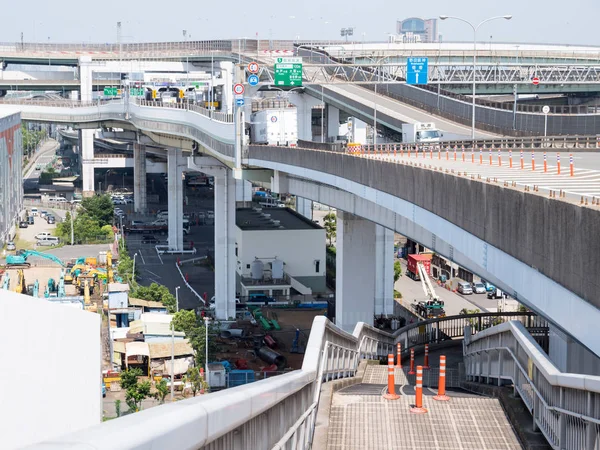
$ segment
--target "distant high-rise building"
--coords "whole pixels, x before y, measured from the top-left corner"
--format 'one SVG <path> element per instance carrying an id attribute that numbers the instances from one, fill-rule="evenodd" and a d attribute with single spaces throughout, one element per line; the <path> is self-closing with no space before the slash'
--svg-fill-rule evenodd
<path id="1" fill-rule="evenodd" d="M 413 17 L 397 21 L 397 27 L 396 31 L 401 40 L 405 37 L 407 42 L 438 42 L 438 28 L 437 19 L 424 19 Z"/>

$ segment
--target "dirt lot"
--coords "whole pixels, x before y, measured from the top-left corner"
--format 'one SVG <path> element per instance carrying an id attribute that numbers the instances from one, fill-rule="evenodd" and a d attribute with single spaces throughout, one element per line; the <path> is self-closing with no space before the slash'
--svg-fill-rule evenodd
<path id="1" fill-rule="evenodd" d="M 291 369 L 300 369 L 302 364 L 304 352 L 314 317 L 325 314 L 323 310 L 306 310 L 302 309 L 292 310 L 273 308 L 262 308 L 263 315 L 268 319 L 275 319 L 281 327 L 281 331 L 272 331 L 268 332 L 277 342 L 277 346 L 274 350 L 287 358 L 287 367 Z M 217 338 L 220 351 L 210 360 L 227 360 L 233 364 L 237 359 L 247 359 L 249 369 L 259 371 L 269 364 L 254 355 L 254 341 L 261 342 L 266 333 L 259 325 L 254 326 L 248 321 L 238 321 L 236 328 L 241 328 L 245 330 L 245 337 L 241 339 L 233 338 L 229 339 Z M 296 332 L 296 328 L 300 330 L 299 347 L 300 353 L 290 353 Z"/>

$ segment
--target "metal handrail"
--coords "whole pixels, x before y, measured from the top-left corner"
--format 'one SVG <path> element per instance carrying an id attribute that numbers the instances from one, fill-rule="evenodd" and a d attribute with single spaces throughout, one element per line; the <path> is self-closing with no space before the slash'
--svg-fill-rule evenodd
<path id="1" fill-rule="evenodd" d="M 534 425 L 540 429 L 552 447 L 556 449 L 592 449 L 597 447 L 600 428 L 600 408 L 595 407 L 600 400 L 600 376 L 595 376 L 561 372 L 527 332 L 521 323 L 509 322 L 484 331 L 472 337 L 470 330 L 465 330 L 464 335 L 469 336 L 464 342 L 465 367 L 467 379 L 479 381 L 496 382 L 501 385 L 503 379 L 512 381 L 514 392 L 520 396 L 533 417 Z"/>

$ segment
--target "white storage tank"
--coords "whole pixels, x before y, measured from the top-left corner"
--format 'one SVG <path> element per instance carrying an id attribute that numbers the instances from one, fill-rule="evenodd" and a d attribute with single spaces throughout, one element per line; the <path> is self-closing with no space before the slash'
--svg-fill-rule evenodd
<path id="1" fill-rule="evenodd" d="M 271 262 L 272 278 L 275 279 L 283 279 L 284 277 L 284 269 L 283 271 L 284 262 L 280 260 L 276 259 Z"/>
<path id="2" fill-rule="evenodd" d="M 264 267 L 264 263 L 257 259 L 251 263 L 251 278 L 254 280 L 261 280 L 263 277 Z"/>

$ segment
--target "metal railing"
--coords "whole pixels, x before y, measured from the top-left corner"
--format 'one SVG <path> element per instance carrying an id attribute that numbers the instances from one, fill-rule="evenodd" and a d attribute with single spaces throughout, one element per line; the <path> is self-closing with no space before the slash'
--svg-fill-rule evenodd
<path id="1" fill-rule="evenodd" d="M 191 111 L 198 113 L 204 116 L 220 122 L 229 123 L 234 123 L 234 115 L 217 111 L 213 111 L 199 106 L 195 104 L 187 102 L 166 103 L 158 101 L 151 100 L 135 99 L 134 102 L 141 106 L 145 106 L 165 108 L 179 109 Z"/>
<path id="2" fill-rule="evenodd" d="M 520 396 L 533 418 L 535 428 L 539 428 L 554 449 L 590 450 L 597 449 L 600 444 L 600 377 L 560 372 L 525 329 L 521 322 L 508 322 L 470 337 L 470 331 L 465 331 L 465 335 L 469 336 L 464 342 L 465 367 L 467 379 L 490 383 L 494 382 L 500 385 L 509 380 L 513 384 L 515 393 Z"/>

